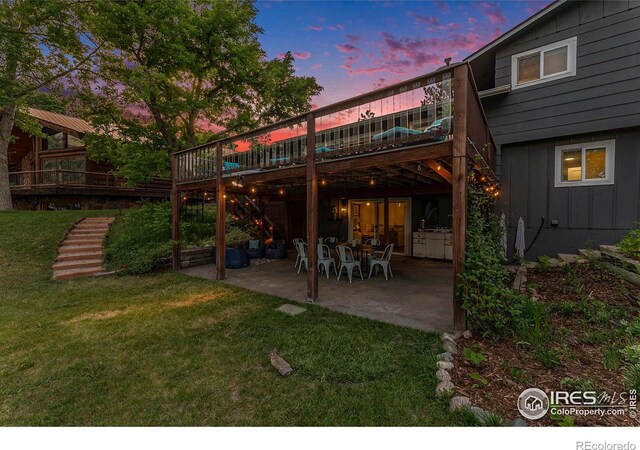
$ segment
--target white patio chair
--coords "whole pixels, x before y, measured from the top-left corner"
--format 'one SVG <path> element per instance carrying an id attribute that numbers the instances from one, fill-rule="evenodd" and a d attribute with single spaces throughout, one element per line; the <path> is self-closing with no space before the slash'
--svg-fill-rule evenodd
<path id="1" fill-rule="evenodd" d="M 380 245 L 380 240 L 378 239 L 368 239 L 365 241 L 365 245 L 378 246 Z"/>
<path id="2" fill-rule="evenodd" d="M 354 268 L 357 268 L 360 274 L 362 280 L 364 279 L 362 273 L 361 263 L 354 258 L 352 249 L 346 246 L 337 245 L 336 249 L 338 253 L 340 261 L 340 265 L 338 270 L 337 279 L 339 281 L 343 268 L 346 268 L 348 277 L 350 284 L 352 281 L 352 276 Z"/>
<path id="3" fill-rule="evenodd" d="M 297 273 L 299 274 L 302 266 L 304 264 L 307 271 L 309 270 L 308 263 L 308 256 L 307 252 L 308 246 L 307 244 L 303 242 L 299 242 L 297 245 L 298 251 L 300 258 L 300 262 L 299 264 Z"/>
<path id="4" fill-rule="evenodd" d="M 332 264 L 333 264 L 334 271 L 337 276 L 337 269 L 336 265 L 335 260 L 331 255 L 330 249 L 327 245 L 323 244 L 317 244 L 318 259 L 317 262 L 317 269 L 321 274 L 323 266 L 328 280 L 329 278 L 329 271 Z"/>
<path id="5" fill-rule="evenodd" d="M 393 279 L 393 274 L 391 268 L 390 261 L 394 245 L 393 243 L 387 246 L 383 252 L 373 252 L 370 262 L 370 268 L 369 277 L 370 279 L 375 267 L 376 271 L 376 275 L 377 275 L 379 268 L 378 266 L 382 267 L 384 275 L 386 280 L 388 280 L 388 275 L 389 273 Z"/>
<path id="6" fill-rule="evenodd" d="M 304 240 L 300 238 L 294 238 L 293 240 L 294 250 L 295 248 L 297 254 L 295 263 L 294 268 L 298 269 L 297 268 L 301 261 L 301 256 L 298 248 L 298 244 L 304 242 Z"/>
<path id="7" fill-rule="evenodd" d="M 336 237 L 328 237 L 324 239 L 325 244 L 326 243 L 330 243 L 334 244 L 338 242 L 338 238 Z"/>

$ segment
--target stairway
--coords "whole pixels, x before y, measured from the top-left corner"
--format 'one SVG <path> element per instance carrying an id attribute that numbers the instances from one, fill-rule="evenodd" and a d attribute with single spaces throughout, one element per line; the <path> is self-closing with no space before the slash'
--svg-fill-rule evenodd
<path id="1" fill-rule="evenodd" d="M 78 222 L 68 234 L 58 249 L 58 256 L 52 267 L 54 280 L 60 280 L 98 274 L 103 272 L 103 241 L 115 217 L 89 217 Z"/>
<path id="2" fill-rule="evenodd" d="M 261 235 L 262 239 L 267 241 L 273 238 L 273 223 L 264 213 L 264 206 L 248 196 L 238 195 L 232 195 L 232 206 L 231 213 L 240 219 L 250 224 L 256 236 Z"/>

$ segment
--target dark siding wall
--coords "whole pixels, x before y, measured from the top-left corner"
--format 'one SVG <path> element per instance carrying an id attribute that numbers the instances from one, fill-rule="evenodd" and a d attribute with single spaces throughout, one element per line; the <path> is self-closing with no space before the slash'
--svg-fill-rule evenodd
<path id="1" fill-rule="evenodd" d="M 511 83 L 511 57 L 515 54 L 566 39 L 577 36 L 577 71 L 575 76 L 514 90 L 507 95 L 486 99 L 484 105 L 496 144 L 529 141 L 640 125 L 640 5 L 638 1 L 583 1 L 570 4 L 526 32 L 510 43 L 497 50 L 495 64 L 495 85 L 499 86 Z"/>
<path id="2" fill-rule="evenodd" d="M 523 143 L 510 144 L 502 146 L 502 190 L 497 212 L 506 214 L 509 231 L 509 252 L 513 250 L 516 226 L 519 216 L 525 220 L 527 245 L 531 243 L 540 225 L 542 215 L 547 220 L 535 245 L 526 256 L 531 260 L 542 254 L 554 255 L 565 252 L 574 252 L 579 248 L 584 248 L 586 241 L 591 240 L 596 244 L 613 244 L 640 220 L 640 127 L 635 128 Z M 554 188 L 555 146 L 602 140 L 615 139 L 615 184 L 605 186 L 568 187 Z M 554 219 L 560 223 L 554 227 L 549 224 Z"/>

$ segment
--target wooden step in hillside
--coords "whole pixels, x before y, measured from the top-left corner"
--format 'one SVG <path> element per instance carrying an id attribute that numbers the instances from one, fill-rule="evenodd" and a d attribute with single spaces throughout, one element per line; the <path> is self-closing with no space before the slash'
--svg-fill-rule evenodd
<path id="1" fill-rule="evenodd" d="M 103 273 L 103 242 L 111 224 L 115 218 L 111 217 L 82 218 L 67 235 L 59 247 L 56 261 L 52 267 L 54 280 L 60 280 Z"/>

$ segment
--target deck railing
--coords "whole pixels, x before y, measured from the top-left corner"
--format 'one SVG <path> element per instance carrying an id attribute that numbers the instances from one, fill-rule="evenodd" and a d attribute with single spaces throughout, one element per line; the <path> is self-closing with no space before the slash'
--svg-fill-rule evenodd
<path id="1" fill-rule="evenodd" d="M 453 96 L 453 73 L 455 65 L 451 65 L 426 76 L 420 77 L 312 111 L 315 131 L 315 160 L 337 159 L 352 156 L 356 154 L 379 151 L 419 142 L 434 142 L 451 138 L 454 111 Z M 305 114 L 265 127 L 235 136 L 218 140 L 190 149 L 175 153 L 175 175 L 177 184 L 216 179 L 216 147 L 219 143 L 223 149 L 223 174 L 254 172 L 297 165 L 306 164 L 307 152 L 307 129 L 309 117 Z"/>
<path id="2" fill-rule="evenodd" d="M 144 190 L 170 191 L 171 184 L 169 179 L 155 178 L 149 183 L 134 187 L 127 184 L 127 180 L 109 173 L 66 170 L 62 169 L 54 169 L 52 170 L 43 170 L 12 172 L 9 173 L 10 188 L 13 190 L 21 190 L 55 188 L 86 188 L 124 190 L 133 190 L 137 189 Z"/>

